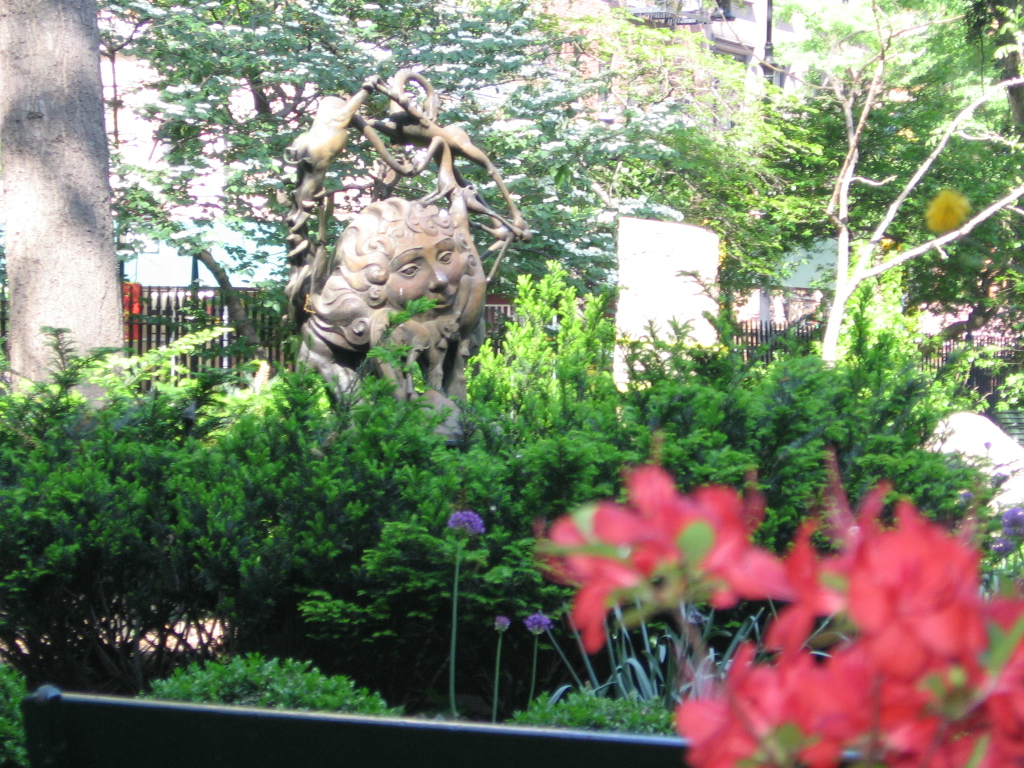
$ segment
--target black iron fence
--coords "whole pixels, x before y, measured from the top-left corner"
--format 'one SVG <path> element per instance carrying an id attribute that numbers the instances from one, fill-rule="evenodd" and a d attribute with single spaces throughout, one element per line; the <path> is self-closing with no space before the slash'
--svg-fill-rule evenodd
<path id="1" fill-rule="evenodd" d="M 926 350 L 925 367 L 937 372 L 946 367 L 959 356 L 984 350 L 983 354 L 965 364 L 966 374 L 961 383 L 962 387 L 975 391 L 987 400 L 989 410 L 993 409 L 1000 396 L 1000 391 L 1009 375 L 1021 372 L 1024 368 L 1024 339 L 1012 336 L 991 334 L 969 334 L 963 339 L 945 342 L 937 348 Z"/>
<path id="2" fill-rule="evenodd" d="M 139 353 L 163 346 L 201 328 L 218 326 L 230 327 L 232 323 L 225 296 L 219 288 L 154 287 L 125 284 L 125 322 L 126 346 Z M 272 292 L 254 289 L 239 289 L 237 293 L 271 361 L 289 365 L 294 357 L 291 327 L 283 315 L 284 307 Z M 234 330 L 229 330 L 188 358 L 188 364 L 193 370 L 199 365 L 230 368 L 252 358 L 252 352 Z M 511 300 L 502 296 L 489 296 L 485 305 L 485 323 L 492 332 L 512 315 Z"/>
<path id="3" fill-rule="evenodd" d="M 1000 391 L 1009 375 L 1024 371 L 1024 339 L 1008 335 L 986 334 L 968 334 L 965 338 L 950 340 L 931 346 L 922 346 L 924 369 L 937 373 L 947 370 L 952 374 L 954 368 L 950 364 L 960 358 L 964 365 L 955 367 L 960 389 L 976 392 L 986 400 L 989 410 L 993 410 L 1000 397 Z M 745 360 L 771 362 L 781 350 L 800 353 L 810 351 L 812 341 L 820 341 L 823 328 L 819 322 L 803 321 L 793 324 L 751 321 L 738 324 L 733 338 L 735 347 L 741 350 Z"/>
<path id="4" fill-rule="evenodd" d="M 254 351 L 233 329 L 225 293 L 220 288 L 165 286 L 146 286 L 126 282 L 123 286 L 123 306 L 125 322 L 125 347 L 138 355 L 165 346 L 189 334 L 208 328 L 225 328 L 224 333 L 187 355 L 182 355 L 178 365 L 194 371 L 202 366 L 229 369 L 254 358 Z M 266 351 L 270 361 L 288 366 L 294 357 L 293 332 L 284 314 L 283 295 L 257 288 L 240 288 L 236 292 Z M 488 296 L 484 313 L 488 331 L 494 333 L 512 313 L 511 301 L 505 296 Z M 9 314 L 7 292 L 0 287 L 0 336 L 6 349 Z"/>
<path id="5" fill-rule="evenodd" d="M 139 354 L 161 347 L 203 328 L 222 327 L 226 332 L 180 360 L 180 366 L 195 370 L 202 366 L 230 369 L 252 358 L 254 352 L 233 329 L 225 294 L 219 288 L 162 286 L 145 286 L 125 282 L 123 289 L 125 320 L 125 346 Z M 1008 374 L 1024 370 L 1024 338 L 975 333 L 962 340 L 948 341 L 925 353 L 925 367 L 938 372 L 957 356 L 971 350 L 986 349 L 985 357 L 972 363 L 962 384 L 986 397 L 993 406 Z M 820 323 L 804 320 L 794 324 L 752 321 L 737 324 L 732 342 L 748 361 L 770 362 L 782 351 L 806 353 L 823 332 Z M 283 314 L 283 295 L 256 288 L 243 288 L 237 293 L 272 362 L 289 365 L 294 356 L 293 333 Z M 495 335 L 506 320 L 513 317 L 513 308 L 508 296 L 488 296 L 485 308 L 485 321 L 490 334 Z M 6 341 L 9 317 L 7 293 L 0 288 L 0 337 Z"/>
<path id="6" fill-rule="evenodd" d="M 138 354 L 164 346 L 196 331 L 216 327 L 230 329 L 187 356 L 186 364 L 194 370 L 200 365 L 222 368 L 232 368 L 253 357 L 254 352 L 233 329 L 225 293 L 215 288 L 148 286 L 128 283 L 124 285 L 125 346 Z M 287 362 L 291 356 L 287 351 L 290 331 L 282 314 L 282 306 L 271 293 L 255 289 L 238 289 L 237 294 L 272 362 Z"/>
<path id="7" fill-rule="evenodd" d="M 770 363 L 781 350 L 808 352 L 812 341 L 820 338 L 821 328 L 819 323 L 812 321 L 801 321 L 796 324 L 753 321 L 742 322 L 737 325 L 733 335 L 733 345 L 741 351 L 746 361 L 757 360 Z"/>

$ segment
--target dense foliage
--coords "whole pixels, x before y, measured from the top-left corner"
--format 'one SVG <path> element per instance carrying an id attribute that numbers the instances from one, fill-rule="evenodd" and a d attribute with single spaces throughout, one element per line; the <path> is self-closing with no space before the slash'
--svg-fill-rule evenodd
<path id="1" fill-rule="evenodd" d="M 531 703 L 528 709 L 515 713 L 511 720 L 515 724 L 661 735 L 674 734 L 673 713 L 661 700 L 645 700 L 630 697 L 614 698 L 599 696 L 587 691 L 574 691 L 552 702 L 541 697 Z"/>
<path id="2" fill-rule="evenodd" d="M 821 154 L 791 153 L 775 165 L 782 177 L 806 179 L 793 193 L 805 206 L 790 205 L 792 237 L 787 246 L 829 237 L 836 244 L 837 260 L 823 283 L 836 291 L 822 354 L 833 360 L 845 308 L 857 292 L 872 295 L 881 307 L 880 328 L 900 317 L 914 331 L 922 308 L 944 317 L 942 336 L 955 338 L 993 323 L 1004 328 L 1019 326 L 1019 216 L 1010 204 L 1021 195 L 1021 87 L 994 87 L 999 81 L 1019 76 L 1020 35 L 1017 4 L 886 0 L 832 4 L 788 0 L 777 4 L 779 17 L 804 28 L 807 33 L 790 44 L 781 44 L 775 54 L 797 72 L 802 103 L 782 121 L 786 131 L 813 136 Z M 972 207 L 954 226 L 936 229 L 927 225 L 924 214 L 930 203 L 945 188 L 964 192 Z M 976 213 L 968 236 L 955 231 Z M 932 240 L 949 234 L 950 240 L 931 245 Z"/>
<path id="3" fill-rule="evenodd" d="M 562 262 L 579 286 L 598 287 L 614 267 L 614 221 L 619 214 L 689 222 L 710 228 L 723 238 L 722 284 L 728 291 L 782 281 L 799 247 L 848 233 L 851 259 L 883 260 L 928 237 L 920 218 L 927 201 L 943 186 L 967 190 L 978 208 L 1013 185 L 1019 166 L 1020 89 L 1011 90 L 1011 111 L 1000 94 L 965 123 L 868 254 L 863 249 L 899 191 L 935 147 L 943 127 L 989 83 L 1019 74 L 1019 32 L 1014 5 L 972 0 L 825 4 L 794 0 L 777 3 L 778 18 L 803 31 L 792 45 L 780 42 L 775 53 L 797 87 L 784 98 L 730 59 L 707 52 L 701 36 L 645 28 L 614 12 L 583 18 L 571 7 L 552 17 L 519 0 L 448 5 L 409 0 L 384 6 L 328 0 L 299 4 L 247 0 L 182 7 L 166 0 L 110 0 L 103 4 L 104 54 L 114 69 L 128 61 L 141 65 L 142 83 L 113 93 L 114 126 L 127 126 L 114 136 L 120 241 L 126 258 L 158 239 L 186 253 L 211 247 L 241 272 L 281 258 L 280 193 L 290 172 L 280 161 L 283 148 L 306 126 L 320 94 L 351 92 L 371 74 L 389 75 L 404 66 L 418 66 L 437 84 L 446 120 L 464 124 L 502 169 L 538 237 L 509 254 L 505 275 L 541 273 L 546 259 Z M 948 249 L 923 254 L 895 277 L 910 316 L 923 304 L 970 315 L 950 332 L 954 336 L 994 318 L 1016 322 L 1018 224 L 1006 212 Z M 333 180 L 340 216 L 395 188 L 374 164 L 366 142 L 353 138 Z M 157 141 L 131 135 L 132 115 L 148 120 Z M 835 209 L 839 187 L 849 200 L 845 214 Z"/>
<path id="4" fill-rule="evenodd" d="M 28 693 L 23 677 L 17 671 L 7 665 L 0 665 L 0 768 L 24 768 L 28 766 L 22 714 L 20 708 L 21 701 Z"/>
<path id="5" fill-rule="evenodd" d="M 241 274 L 264 262 L 281 266 L 281 193 L 292 170 L 281 165 L 282 149 L 307 126 L 321 94 L 352 93 L 371 74 L 388 77 L 403 67 L 419 67 L 439 89 L 443 122 L 459 123 L 492 155 L 538 236 L 508 254 L 504 275 L 540 274 L 547 259 L 562 262 L 578 285 L 593 288 L 606 282 L 614 265 L 616 217 L 629 215 L 702 224 L 724 235 L 724 280 L 730 288 L 758 284 L 786 269 L 779 259 L 795 224 L 803 227 L 805 199 L 791 191 L 803 181 L 776 168 L 781 157 L 821 155 L 821 147 L 800 128 L 788 128 L 781 109 L 749 92 L 744 66 L 706 50 L 703 35 L 641 28 L 625 14 L 608 13 L 594 18 L 557 18 L 522 0 L 441 4 L 410 0 L 382 5 L 322 0 L 299 4 L 262 0 L 203 3 L 185 8 L 167 0 L 107 0 L 103 5 L 104 53 L 111 65 L 143 80 L 113 94 L 114 124 L 126 126 L 115 138 L 118 225 L 124 259 L 160 240 L 185 254 L 209 247 Z M 336 195 L 338 219 L 396 188 L 397 180 L 385 177 L 366 141 L 354 135 L 327 185 Z M 475 168 L 468 169 L 481 189 L 494 196 L 493 184 Z M 397 187 L 399 194 L 413 193 L 425 182 L 411 179 Z M 131 135 L 146 120 L 155 137 Z M 370 103 L 367 115 L 381 117 L 384 104 Z"/>
<path id="6" fill-rule="evenodd" d="M 538 610 L 559 617 L 566 603 L 563 588 L 543 581 L 533 558 L 534 526 L 590 500 L 619 494 L 621 469 L 655 457 L 686 487 L 711 482 L 740 486 L 753 471 L 769 503 L 761 541 L 784 551 L 799 521 L 821 496 L 826 447 L 834 447 L 847 486 L 855 498 L 886 477 L 942 522 L 953 523 L 963 514 L 960 491 L 972 490 L 983 503 L 988 489 L 962 461 L 920 447 L 950 406 L 941 385 L 909 364 L 906 352 L 881 339 L 866 340 L 851 361 L 829 368 L 813 357 L 784 356 L 769 365 L 745 361 L 737 349 L 695 347 L 678 338 L 637 345 L 628 353 L 629 380 L 620 392 L 609 371 L 609 323 L 599 296 L 580 314 L 564 273 L 555 270 L 540 281 L 522 280 L 518 324 L 509 327 L 503 348 L 483 353 L 461 419 L 465 437 L 452 449 L 433 430 L 438 417 L 414 403 L 397 402 L 382 384 L 366 381 L 359 400 L 331 405 L 316 376 L 281 373 L 262 392 L 246 394 L 216 370 L 175 384 L 165 379 L 141 393 L 112 363 L 102 368 L 111 399 L 104 410 L 92 410 L 70 388 L 96 362 L 60 355 L 55 384 L 0 398 L 0 649 L 31 685 L 49 681 L 75 689 L 136 691 L 184 663 L 228 651 L 312 659 L 328 673 L 344 672 L 396 703 L 430 709 L 443 689 L 454 545 L 445 523 L 454 510 L 475 509 L 487 528 L 464 551 L 460 581 L 459 692 L 489 702 L 497 613 L 517 619 L 505 638 L 501 712 L 523 705 L 534 640 L 518 620 Z M 539 673 L 543 686 L 567 681 L 569 674 L 555 649 L 542 639 Z M 576 643 L 559 623 L 554 630 L 572 659 Z"/>
<path id="7" fill-rule="evenodd" d="M 178 670 L 168 678 L 154 682 L 146 698 L 233 705 L 380 715 L 401 713 L 401 709 L 391 709 L 380 696 L 354 686 L 351 680 L 343 676 L 326 676 L 308 663 L 291 660 L 265 659 L 258 654 L 247 654 L 222 662 L 209 662 L 204 665 L 194 664 Z"/>

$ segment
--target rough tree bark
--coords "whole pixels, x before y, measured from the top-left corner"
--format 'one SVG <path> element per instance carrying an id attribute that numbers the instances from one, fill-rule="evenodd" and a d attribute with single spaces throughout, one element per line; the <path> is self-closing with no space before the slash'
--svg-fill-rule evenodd
<path id="1" fill-rule="evenodd" d="M 46 379 L 51 359 L 43 326 L 69 328 L 79 353 L 98 347 L 123 347 L 122 305 L 110 207 L 111 196 L 99 61 L 99 39 L 96 0 L 0 0 L 0 166 L 4 178 L 3 212 L 11 317 L 9 329 L 10 361 L 15 373 L 34 381 Z"/>

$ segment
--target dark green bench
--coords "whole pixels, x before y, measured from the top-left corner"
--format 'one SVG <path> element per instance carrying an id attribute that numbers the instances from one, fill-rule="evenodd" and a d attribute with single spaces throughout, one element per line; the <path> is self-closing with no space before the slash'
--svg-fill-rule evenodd
<path id="1" fill-rule="evenodd" d="M 684 743 L 676 738 L 447 722 L 404 718 L 386 718 L 191 704 L 65 693 L 47 685 L 22 703 L 32 768 L 298 768 L 338 767 L 369 768 L 617 768 L 636 765 L 645 768 L 684 768 Z"/>

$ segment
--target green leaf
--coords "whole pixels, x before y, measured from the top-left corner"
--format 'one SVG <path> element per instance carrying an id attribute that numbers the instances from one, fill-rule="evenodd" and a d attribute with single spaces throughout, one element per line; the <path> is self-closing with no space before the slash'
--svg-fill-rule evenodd
<path id="1" fill-rule="evenodd" d="M 715 540 L 715 533 L 710 524 L 703 520 L 697 520 L 686 527 L 679 535 L 677 542 L 678 547 L 682 551 L 687 562 L 694 564 L 699 564 L 713 547 Z"/>
<path id="2" fill-rule="evenodd" d="M 1024 637 L 1024 615 L 1021 615 L 1006 634 L 994 623 L 989 625 L 989 654 L 986 666 L 990 674 L 997 676 L 1002 670 Z"/>

